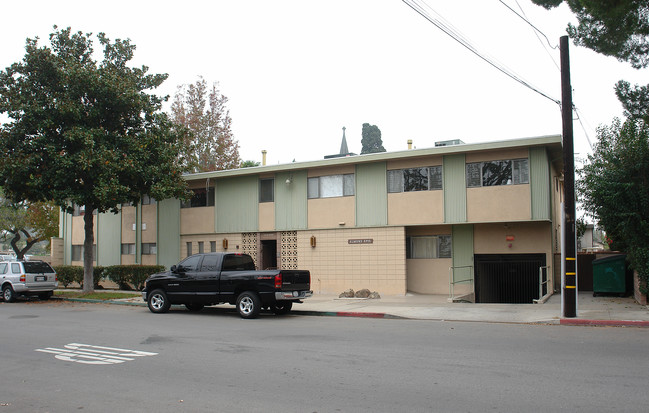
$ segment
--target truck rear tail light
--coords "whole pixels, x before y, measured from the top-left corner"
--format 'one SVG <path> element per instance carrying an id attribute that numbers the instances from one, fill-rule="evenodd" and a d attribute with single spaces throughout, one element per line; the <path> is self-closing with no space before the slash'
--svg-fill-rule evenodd
<path id="1" fill-rule="evenodd" d="M 281 289 L 282 287 L 283 282 L 281 273 L 280 273 L 276 275 L 274 281 L 274 285 L 275 289 Z"/>
<path id="2" fill-rule="evenodd" d="M 26 280 L 26 279 L 25 275 L 21 275 L 20 278 L 20 282 L 25 282 Z"/>

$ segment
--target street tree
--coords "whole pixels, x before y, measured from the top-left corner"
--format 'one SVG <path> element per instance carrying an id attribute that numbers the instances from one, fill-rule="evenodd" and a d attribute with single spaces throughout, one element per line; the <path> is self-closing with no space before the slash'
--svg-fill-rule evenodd
<path id="1" fill-rule="evenodd" d="M 227 106 L 228 98 L 222 94 L 214 82 L 209 90 L 206 80 L 201 78 L 193 84 L 187 85 L 181 85 L 178 89 L 171 107 L 171 116 L 175 123 L 185 126 L 185 141 L 189 149 L 186 155 L 187 167 L 194 172 L 203 172 L 238 168 L 241 163 L 239 152 L 239 144 L 234 138 L 231 128 L 232 121 Z"/>
<path id="2" fill-rule="evenodd" d="M 247 161 L 242 161 L 239 167 L 241 168 L 245 168 L 254 167 L 260 166 L 260 162 L 252 160 L 245 160 Z"/>
<path id="3" fill-rule="evenodd" d="M 579 171 L 580 178 L 577 184 L 583 207 L 605 230 L 608 238 L 612 240 L 612 248 L 626 251 L 630 265 L 638 272 L 639 277 L 644 283 L 643 292 L 646 293 L 649 279 L 649 128 L 643 120 L 629 119 L 623 122 L 616 118 L 610 127 L 602 126 L 597 129 L 598 141 L 592 154 L 588 156 L 588 161 Z"/>
<path id="4" fill-rule="evenodd" d="M 18 259 L 23 259 L 26 253 L 36 244 L 42 241 L 46 241 L 53 237 L 58 235 L 59 215 L 59 209 L 57 205 L 51 202 L 25 202 L 15 203 L 5 198 L 0 193 L 0 239 L 4 241 L 8 241 L 12 248 Z"/>
<path id="5" fill-rule="evenodd" d="M 386 150 L 383 146 L 381 136 L 381 132 L 379 128 L 375 125 L 371 125 L 368 123 L 364 123 L 362 126 L 362 139 L 361 141 L 362 145 L 361 154 L 373 153 L 382 152 L 386 152 Z"/>
<path id="6" fill-rule="evenodd" d="M 629 62 L 636 69 L 646 68 L 649 64 L 649 0 L 531 0 L 536 4 L 549 9 L 556 7 L 565 2 L 576 16 L 579 25 L 568 24 L 567 31 L 569 35 L 577 45 L 586 47 L 605 55 L 614 57 L 621 61 Z M 621 80 L 615 86 L 616 95 L 625 109 L 625 116 L 641 118 L 647 120 L 649 112 L 649 86 L 632 85 L 628 82 Z"/>
<path id="7" fill-rule="evenodd" d="M 137 203 L 144 193 L 156 199 L 185 198 L 189 195 L 182 175 L 181 154 L 185 151 L 181 134 L 161 108 L 164 99 L 149 92 L 164 83 L 166 74 L 148 74 L 148 67 L 129 67 L 135 48 L 128 39 L 111 41 L 103 32 L 96 36 L 103 49 L 102 61 L 95 60 L 92 35 L 55 27 L 49 38 L 49 45 L 39 46 L 39 38 L 27 39 L 23 59 L 0 72 L 0 113 L 6 114 L 10 120 L 0 128 L 0 182 L 7 198 L 13 202 L 52 202 L 71 214 L 75 205 L 84 207 L 84 292 L 93 290 L 93 211 L 117 213 L 122 203 Z"/>

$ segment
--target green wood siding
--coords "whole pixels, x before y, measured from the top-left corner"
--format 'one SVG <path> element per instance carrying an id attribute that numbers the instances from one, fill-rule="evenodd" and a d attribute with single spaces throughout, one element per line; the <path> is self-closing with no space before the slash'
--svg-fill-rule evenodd
<path id="1" fill-rule="evenodd" d="M 97 215 L 97 238 L 96 242 L 97 248 L 97 265 L 102 266 L 121 265 L 121 212 L 117 214 L 108 212 Z"/>
<path id="2" fill-rule="evenodd" d="M 258 227 L 258 210 L 259 188 L 258 179 L 257 175 L 247 176 L 219 179 L 216 183 L 216 203 L 215 220 L 216 232 L 221 233 L 226 233 L 252 231 L 257 231 Z"/>
<path id="3" fill-rule="evenodd" d="M 385 162 L 380 162 L 369 164 L 361 164 L 356 166 L 356 183 L 355 187 L 356 209 L 356 226 L 360 227 L 381 226 L 387 225 L 387 166 Z"/>
<path id="4" fill-rule="evenodd" d="M 61 211 L 62 220 L 63 226 L 63 232 L 62 236 L 64 240 L 64 265 L 71 265 L 71 257 L 72 235 L 72 215 Z"/>
<path id="5" fill-rule="evenodd" d="M 459 267 L 466 267 L 474 265 L 474 258 L 473 225 L 454 225 L 452 228 L 452 247 L 453 267 L 456 267 L 453 273 L 454 275 L 454 281 L 459 281 L 468 279 L 473 272 L 466 268 L 456 268 Z"/>
<path id="6" fill-rule="evenodd" d="M 545 147 L 534 147 L 529 150 L 530 183 L 531 201 L 531 215 L 533 220 L 551 220 L 551 185 L 550 166 L 548 156 Z"/>
<path id="7" fill-rule="evenodd" d="M 444 156 L 443 160 L 444 204 L 444 219 L 446 223 L 459 223 L 467 221 L 466 210 L 467 201 L 466 197 L 465 154 L 453 155 Z"/>
<path id="8" fill-rule="evenodd" d="M 295 230 L 307 228 L 307 171 L 296 171 L 294 172 L 284 172 L 275 174 L 275 224 L 276 230 Z M 289 180 L 290 184 L 286 184 L 287 180 Z"/>
<path id="9" fill-rule="evenodd" d="M 180 201 L 176 199 L 169 199 L 157 202 L 157 263 L 168 268 L 172 265 L 176 264 L 180 259 Z"/>

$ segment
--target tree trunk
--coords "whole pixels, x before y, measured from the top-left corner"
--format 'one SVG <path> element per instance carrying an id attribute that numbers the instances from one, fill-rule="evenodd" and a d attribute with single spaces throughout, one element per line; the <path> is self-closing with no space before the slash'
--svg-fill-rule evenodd
<path id="1" fill-rule="evenodd" d="M 84 224 L 84 229 L 85 233 L 83 258 L 84 266 L 83 291 L 85 293 L 89 293 L 94 292 L 93 261 L 93 253 L 94 235 L 93 226 L 94 222 L 93 209 L 90 205 L 85 205 Z"/>

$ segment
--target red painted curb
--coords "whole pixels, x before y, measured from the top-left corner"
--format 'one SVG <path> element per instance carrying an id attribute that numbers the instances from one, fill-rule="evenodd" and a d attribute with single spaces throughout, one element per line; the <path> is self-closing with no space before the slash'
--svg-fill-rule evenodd
<path id="1" fill-rule="evenodd" d="M 618 320 L 599 320 L 577 319 L 567 319 L 563 318 L 559 321 L 561 325 L 569 325 L 592 326 L 621 326 L 644 327 L 649 327 L 649 321 Z"/>
<path id="2" fill-rule="evenodd" d="M 357 312 L 335 312 L 336 316 L 347 317 L 352 317 L 373 318 L 384 318 L 387 316 L 383 313 L 379 313 Z"/>

